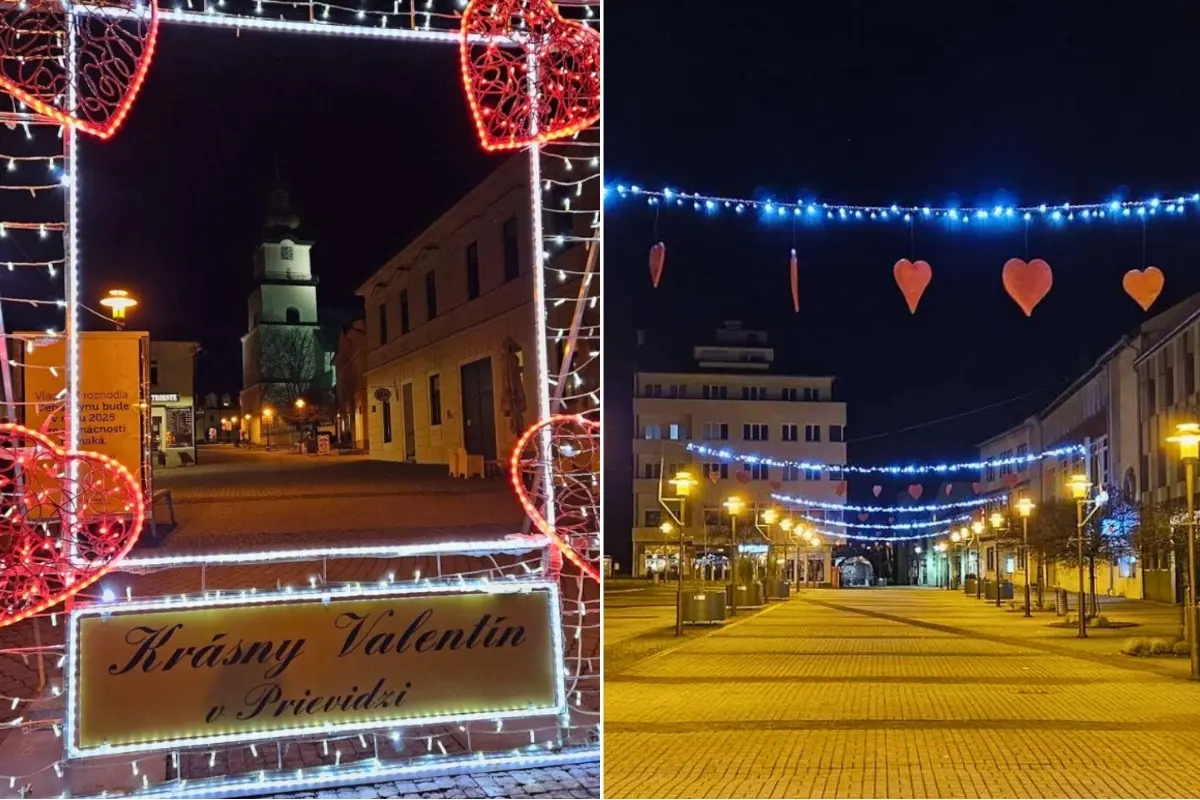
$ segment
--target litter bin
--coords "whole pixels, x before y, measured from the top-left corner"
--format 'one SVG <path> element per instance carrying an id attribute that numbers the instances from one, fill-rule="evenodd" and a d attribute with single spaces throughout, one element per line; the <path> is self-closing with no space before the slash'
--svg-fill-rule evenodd
<path id="1" fill-rule="evenodd" d="M 1062 616 L 1069 613 L 1069 594 L 1066 590 L 1059 588 L 1055 588 L 1055 610 L 1057 616 Z"/>
<path id="2" fill-rule="evenodd" d="M 737 591 L 737 608 L 749 608 L 764 606 L 763 587 L 759 581 L 745 584 L 739 584 L 735 587 L 726 585 L 726 604 L 732 604 L 734 592 Z"/>
<path id="3" fill-rule="evenodd" d="M 783 580 L 775 580 L 765 579 L 762 581 L 763 593 L 767 601 L 774 600 L 786 600 L 790 598 L 790 582 Z"/>
<path id="4" fill-rule="evenodd" d="M 682 624 L 719 624 L 724 622 L 726 618 L 725 594 L 719 590 L 685 590 L 681 594 Z"/>

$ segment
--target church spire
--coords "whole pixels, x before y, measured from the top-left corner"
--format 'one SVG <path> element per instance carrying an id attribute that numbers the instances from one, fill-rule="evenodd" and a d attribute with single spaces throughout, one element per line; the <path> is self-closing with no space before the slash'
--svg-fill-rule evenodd
<path id="1" fill-rule="evenodd" d="M 300 218 L 291 208 L 289 191 L 281 176 L 278 156 L 275 163 L 275 180 L 272 187 L 265 224 L 268 233 L 285 233 L 289 231 L 293 232 L 299 227 Z"/>

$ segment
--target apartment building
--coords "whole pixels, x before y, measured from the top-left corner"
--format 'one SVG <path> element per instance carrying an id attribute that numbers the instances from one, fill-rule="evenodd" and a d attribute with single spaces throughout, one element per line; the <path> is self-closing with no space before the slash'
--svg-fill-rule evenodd
<path id="1" fill-rule="evenodd" d="M 844 492 L 838 493 L 839 475 L 825 471 L 732 462 L 699 456 L 686 449 L 692 443 L 778 459 L 840 465 L 846 461 L 846 404 L 833 399 L 834 377 L 787 374 L 779 370 L 766 332 L 744 329 L 739 322 L 726 322 L 710 343 L 692 347 L 692 366 L 684 371 L 639 371 L 636 377 L 635 412 L 633 562 L 636 575 L 671 569 L 678 552 L 678 536 L 664 534 L 660 528 L 665 516 L 658 500 L 660 483 L 685 468 L 701 481 L 691 504 L 686 534 L 698 559 L 718 565 L 731 555 L 731 521 L 721 503 L 734 494 L 745 500 L 748 509 L 738 521 L 745 555 L 765 557 L 768 544 L 796 546 L 781 530 L 754 531 L 752 511 L 772 505 L 771 493 L 780 492 L 832 505 L 842 505 Z M 786 550 L 787 572 L 816 583 L 828 583 L 831 573 L 831 546 L 822 541 L 820 546 Z M 805 512 L 820 517 L 829 513 L 819 508 Z M 840 521 L 840 510 L 831 512 Z"/>
<path id="2" fill-rule="evenodd" d="M 530 236 L 532 224 L 527 154 L 513 156 L 424 231 L 357 289 L 366 309 L 365 380 L 368 424 L 364 433 L 372 459 L 448 465 L 456 453 L 482 457 L 488 473 L 501 469 L 520 434 L 537 418 L 536 328 Z M 548 255 L 547 267 L 563 287 L 577 285 L 585 266 L 588 213 L 546 215 L 545 230 L 565 242 Z M 547 319 L 550 326 L 564 331 L 571 326 L 572 303 Z M 574 208 L 595 208 L 600 200 L 583 193 Z M 592 370 L 578 382 L 598 387 L 598 361 Z M 553 347 L 549 355 L 551 372 L 556 371 L 564 352 Z M 567 407 L 571 413 L 595 409 L 576 403 Z M 585 325 L 599 312 L 589 306 Z"/>

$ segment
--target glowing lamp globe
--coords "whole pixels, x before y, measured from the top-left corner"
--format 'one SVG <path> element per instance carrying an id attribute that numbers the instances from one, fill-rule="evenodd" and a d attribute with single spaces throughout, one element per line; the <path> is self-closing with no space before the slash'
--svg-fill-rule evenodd
<path id="1" fill-rule="evenodd" d="M 139 303 L 124 290 L 110 290 L 106 296 L 99 301 L 100 305 L 109 308 L 113 319 L 116 320 L 125 319 L 127 311 Z"/>
<path id="2" fill-rule="evenodd" d="M 1073 499 L 1079 500 L 1086 499 L 1092 484 L 1085 475 L 1077 474 L 1070 477 L 1066 484 L 1071 490 Z"/>
<path id="3" fill-rule="evenodd" d="M 728 513 L 733 517 L 739 516 L 744 509 L 745 504 L 742 498 L 735 496 L 731 496 L 723 503 Z"/>
<path id="4" fill-rule="evenodd" d="M 795 524 L 793 520 L 789 517 L 784 519 L 780 523 L 781 529 L 785 532 L 791 532 Z"/>
<path id="5" fill-rule="evenodd" d="M 1200 423 L 1189 422 L 1176 424 L 1176 435 L 1169 437 L 1168 441 L 1179 445 L 1181 457 L 1184 461 L 1195 461 L 1200 455 Z"/>
<path id="6" fill-rule="evenodd" d="M 699 483 L 688 471 L 679 471 L 675 475 L 669 482 L 674 488 L 677 497 L 685 497 L 689 496 L 693 487 Z"/>
<path id="7" fill-rule="evenodd" d="M 1028 497 L 1022 498 L 1017 502 L 1017 508 L 1019 513 L 1022 518 L 1029 518 L 1034 507 L 1034 504 Z"/>
<path id="8" fill-rule="evenodd" d="M 764 524 L 769 526 L 778 522 L 779 518 L 779 514 L 777 510 L 772 508 L 768 508 L 762 512 L 761 516 Z"/>

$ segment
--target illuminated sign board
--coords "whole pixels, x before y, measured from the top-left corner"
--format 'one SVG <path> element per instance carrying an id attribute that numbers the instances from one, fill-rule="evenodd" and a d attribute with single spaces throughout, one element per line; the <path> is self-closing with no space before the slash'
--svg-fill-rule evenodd
<path id="1" fill-rule="evenodd" d="M 151 393 L 151 399 L 152 403 L 167 403 L 178 402 L 180 398 L 178 393 Z"/>
<path id="2" fill-rule="evenodd" d="M 72 611 L 68 647 L 73 668 L 68 690 L 67 743 L 73 755 L 84 756 L 220 743 L 381 728 L 559 714 L 565 705 L 558 595 L 555 583 L 537 582 L 335 589 L 270 593 L 182 601 L 178 598 L 91 605 Z"/>

